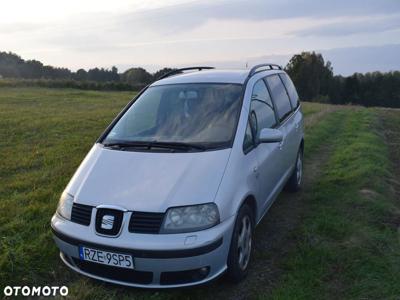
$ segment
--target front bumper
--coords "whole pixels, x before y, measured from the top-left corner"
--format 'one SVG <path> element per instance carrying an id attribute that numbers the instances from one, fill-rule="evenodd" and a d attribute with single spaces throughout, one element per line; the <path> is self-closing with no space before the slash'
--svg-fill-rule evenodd
<path id="1" fill-rule="evenodd" d="M 192 233 L 176 234 L 138 234 L 123 232 L 116 238 L 100 236 L 95 233 L 93 228 L 68 221 L 54 214 L 51 223 L 55 241 L 59 249 L 62 261 L 70 268 L 86 276 L 117 284 L 146 288 L 169 288 L 195 285 L 204 283 L 217 277 L 225 271 L 235 217 L 231 218 L 210 229 Z M 80 245 L 98 249 L 130 254 L 134 259 L 135 270 L 129 270 L 101 265 L 89 262 L 81 261 L 79 257 L 79 249 Z"/>

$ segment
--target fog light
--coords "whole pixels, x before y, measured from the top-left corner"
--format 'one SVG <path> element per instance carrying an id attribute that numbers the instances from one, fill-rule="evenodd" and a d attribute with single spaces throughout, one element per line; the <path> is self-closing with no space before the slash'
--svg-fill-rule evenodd
<path id="1" fill-rule="evenodd" d="M 166 272 L 162 272 L 160 278 L 160 284 L 163 285 L 182 284 L 195 282 L 200 281 L 206 278 L 208 275 L 210 271 L 210 267 L 208 266 L 196 269 L 182 271 Z"/>
<path id="2" fill-rule="evenodd" d="M 208 267 L 202 267 L 199 271 L 200 275 L 203 275 L 201 276 L 207 275 L 209 270 L 208 271 Z"/>

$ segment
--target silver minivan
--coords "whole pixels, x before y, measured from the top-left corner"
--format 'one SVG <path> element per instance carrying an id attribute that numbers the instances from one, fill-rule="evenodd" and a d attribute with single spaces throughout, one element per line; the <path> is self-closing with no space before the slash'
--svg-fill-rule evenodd
<path id="1" fill-rule="evenodd" d="M 90 277 L 122 285 L 155 288 L 186 286 L 204 283 L 225 273 L 234 283 L 242 280 L 248 271 L 254 230 L 284 187 L 291 191 L 297 191 L 301 184 L 304 146 L 303 117 L 297 93 L 291 79 L 278 65 L 262 64 L 247 70 L 218 70 L 208 67 L 198 67 L 175 70 L 145 88 L 120 113 L 95 143 L 61 195 L 57 210 L 51 221 L 52 231 L 63 262 L 73 270 Z"/>

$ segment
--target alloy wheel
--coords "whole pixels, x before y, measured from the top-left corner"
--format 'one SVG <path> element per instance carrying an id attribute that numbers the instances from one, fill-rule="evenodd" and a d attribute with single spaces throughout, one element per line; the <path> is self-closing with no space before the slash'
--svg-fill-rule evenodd
<path id="1" fill-rule="evenodd" d="M 298 158 L 297 157 L 296 172 L 297 184 L 300 185 L 302 180 L 303 168 L 303 160 L 302 153 L 303 152 L 299 151 Z"/>
<path id="2" fill-rule="evenodd" d="M 250 259 L 251 250 L 252 246 L 252 226 L 250 218 L 247 214 L 242 218 L 241 223 L 240 231 L 238 237 L 238 260 L 239 266 L 242 270 L 246 269 Z"/>

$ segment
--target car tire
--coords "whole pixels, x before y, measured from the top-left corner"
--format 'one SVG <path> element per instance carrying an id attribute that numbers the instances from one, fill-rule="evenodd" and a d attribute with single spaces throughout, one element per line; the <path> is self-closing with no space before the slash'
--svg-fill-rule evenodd
<path id="1" fill-rule="evenodd" d="M 296 160 L 295 167 L 291 176 L 288 181 L 285 189 L 291 192 L 297 192 L 301 187 L 301 185 L 303 177 L 303 150 L 301 147 L 298 152 Z"/>
<path id="2" fill-rule="evenodd" d="M 253 212 L 249 205 L 244 204 L 240 209 L 238 213 L 234 227 L 228 258 L 228 267 L 227 274 L 230 281 L 234 283 L 238 283 L 245 278 L 248 272 L 248 268 L 251 257 L 253 239 L 254 225 L 254 219 Z"/>

